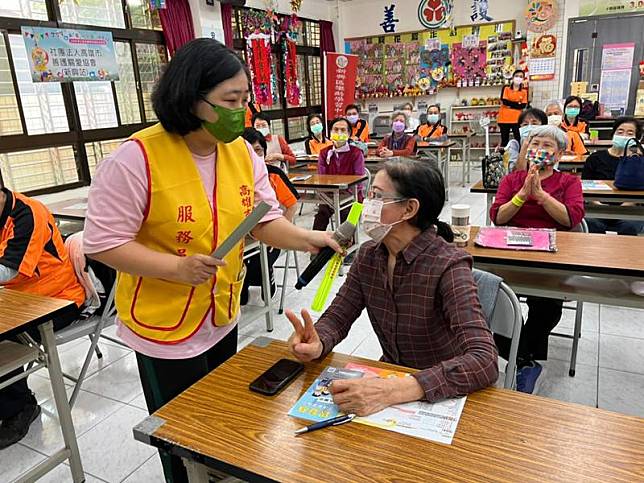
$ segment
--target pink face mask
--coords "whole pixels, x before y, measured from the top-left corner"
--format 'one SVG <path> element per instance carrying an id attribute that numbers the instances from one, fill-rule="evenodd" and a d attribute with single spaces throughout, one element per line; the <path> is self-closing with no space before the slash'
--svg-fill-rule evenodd
<path id="1" fill-rule="evenodd" d="M 404 122 L 400 121 L 394 121 L 392 125 L 393 131 L 397 133 L 405 132 L 404 131 L 406 126 Z"/>

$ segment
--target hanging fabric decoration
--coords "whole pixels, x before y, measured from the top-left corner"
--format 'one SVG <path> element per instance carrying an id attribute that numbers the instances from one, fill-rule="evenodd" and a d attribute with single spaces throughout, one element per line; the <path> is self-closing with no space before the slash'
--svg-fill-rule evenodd
<path id="1" fill-rule="evenodd" d="M 255 101 L 262 106 L 272 106 L 277 100 L 276 98 L 277 92 L 274 86 L 272 71 L 272 62 L 270 36 L 263 34 L 252 34 L 247 39 L 247 57 L 250 68 L 253 92 Z"/>
<path id="2" fill-rule="evenodd" d="M 284 18 L 281 26 L 283 43 L 282 73 L 284 74 L 284 86 L 285 96 L 289 104 L 293 106 L 299 106 L 302 102 L 302 95 L 298 75 L 297 42 L 299 35 L 299 30 L 301 23 L 298 17 L 294 13 L 289 17 Z"/>
<path id="3" fill-rule="evenodd" d="M 286 98 L 288 103 L 293 106 L 298 106 L 302 103 L 302 98 L 300 86 L 298 78 L 297 58 L 296 51 L 296 42 L 285 36 L 284 61 L 285 84 Z"/>

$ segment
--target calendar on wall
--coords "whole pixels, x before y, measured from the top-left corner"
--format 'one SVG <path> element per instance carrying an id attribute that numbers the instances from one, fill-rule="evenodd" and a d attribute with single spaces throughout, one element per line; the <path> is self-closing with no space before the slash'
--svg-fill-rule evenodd
<path id="1" fill-rule="evenodd" d="M 555 75 L 555 70 L 556 58 L 552 57 L 553 58 L 531 58 L 529 61 L 529 72 L 531 81 L 538 80 L 550 80 L 554 79 Z"/>

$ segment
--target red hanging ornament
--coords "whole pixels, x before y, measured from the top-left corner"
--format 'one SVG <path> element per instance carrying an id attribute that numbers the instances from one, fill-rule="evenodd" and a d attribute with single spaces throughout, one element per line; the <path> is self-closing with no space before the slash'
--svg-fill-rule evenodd
<path id="1" fill-rule="evenodd" d="M 298 78 L 297 58 L 295 41 L 285 36 L 284 40 L 285 44 L 285 85 L 286 97 L 289 104 L 293 106 L 299 106 L 302 102 L 301 90 Z"/>
<path id="2" fill-rule="evenodd" d="M 271 60 L 271 48 L 269 40 L 266 36 L 259 35 L 249 37 L 247 43 L 248 47 L 247 50 L 251 74 L 252 86 L 256 102 L 263 106 L 273 106 L 273 99 L 271 73 Z"/>

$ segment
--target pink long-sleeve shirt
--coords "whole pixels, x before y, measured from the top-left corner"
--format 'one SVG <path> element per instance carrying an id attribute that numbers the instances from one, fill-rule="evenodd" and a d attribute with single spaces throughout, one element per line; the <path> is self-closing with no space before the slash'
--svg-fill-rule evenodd
<path id="1" fill-rule="evenodd" d="M 146 164 L 142 150 L 136 142 L 125 142 L 100 163 L 90 189 L 84 233 L 84 251 L 88 254 L 94 254 L 115 248 L 135 240 L 143 221 L 147 202 L 148 186 Z M 182 359 L 194 357 L 213 347 L 235 327 L 236 322 L 220 327 L 213 325 L 211 312 L 206 318 L 206 322 L 188 339 L 178 344 L 161 344 L 141 338 L 122 323 L 117 316 L 117 334 L 129 348 L 148 356 L 165 359 Z M 255 187 L 255 204 L 264 201 L 270 204 L 272 209 L 261 221 L 266 222 L 279 218 L 282 214 L 269 181 L 265 164 L 248 144 L 246 144 L 253 164 Z M 193 153 L 192 157 L 198 169 L 210 203 L 214 211 L 213 197 L 217 156 L 216 151 L 209 156 L 200 156 Z"/>

